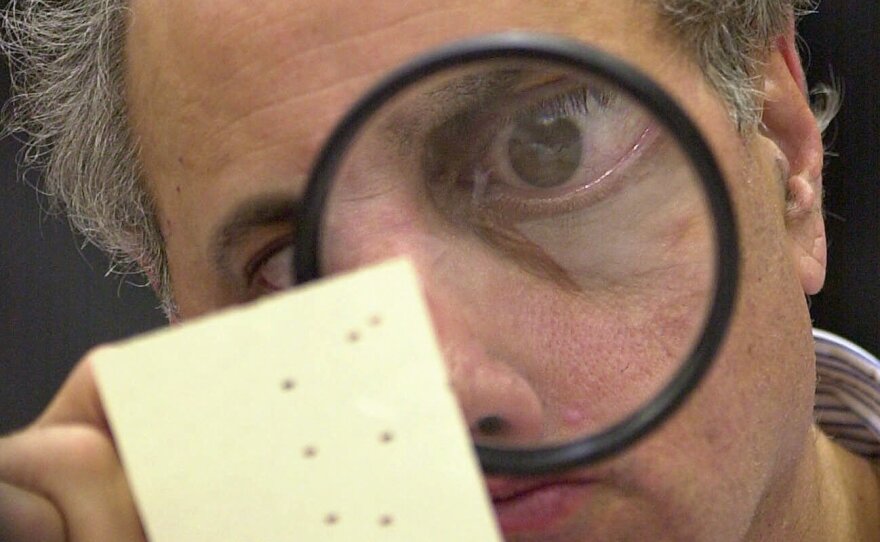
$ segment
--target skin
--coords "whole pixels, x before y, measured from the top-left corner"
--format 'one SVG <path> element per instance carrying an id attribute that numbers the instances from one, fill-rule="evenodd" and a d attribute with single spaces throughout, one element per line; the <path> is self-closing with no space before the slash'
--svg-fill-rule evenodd
<path id="1" fill-rule="evenodd" d="M 815 372 L 805 295 L 817 292 L 824 278 L 824 230 L 820 209 L 822 146 L 804 97 L 791 34 L 781 37 L 761 68 L 766 94 L 763 131 L 743 139 L 697 69 L 644 2 L 577 1 L 549 3 L 530 0 L 467 2 L 419 0 L 403 3 L 346 1 L 241 3 L 228 0 L 136 0 L 127 47 L 130 120 L 141 141 L 145 176 L 158 208 L 181 319 L 189 319 L 266 294 L 266 286 L 247 282 L 243 270 L 262 250 L 291 235 L 283 206 L 274 220 L 245 229 L 225 246 L 219 267 L 214 239 L 235 212 L 256 200 L 290 201 L 300 194 L 312 158 L 346 107 L 382 74 L 421 51 L 458 38 L 516 28 L 550 31 L 588 41 L 641 67 L 678 99 L 698 124 L 721 162 L 738 215 L 744 261 L 741 291 L 730 335 L 708 380 L 673 420 L 623 455 L 583 472 L 600 480 L 588 504 L 554 534 L 510 540 L 572 541 L 602 540 L 811 541 L 875 540 L 880 534 L 877 478 L 870 464 L 833 445 L 811 423 Z M 144 538 L 110 437 L 86 357 L 44 415 L 30 429 L 0 440 L 0 538 L 12 540 L 129 541 Z M 536 368 L 527 351 L 513 364 L 502 363 L 493 353 L 500 347 L 492 328 L 473 329 L 459 292 L 430 261 L 418 236 L 401 226 L 379 241 L 373 230 L 340 227 L 340 244 L 353 250 L 335 260 L 334 272 L 405 253 L 414 258 L 466 417 L 472 425 L 488 414 L 501 414 L 509 423 L 510 438 L 533 438 L 541 426 L 564 427 L 566 414 L 583 408 L 556 388 L 552 371 Z"/>

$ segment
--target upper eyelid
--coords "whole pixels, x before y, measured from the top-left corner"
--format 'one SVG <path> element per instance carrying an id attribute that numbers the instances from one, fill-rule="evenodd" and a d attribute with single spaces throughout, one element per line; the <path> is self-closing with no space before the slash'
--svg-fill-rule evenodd
<path id="1" fill-rule="evenodd" d="M 602 107 L 607 107 L 615 95 L 602 84 L 588 85 L 586 81 L 566 81 L 561 79 L 551 82 L 546 82 L 538 86 L 518 90 L 516 94 L 506 97 L 497 110 L 493 109 L 491 115 L 480 111 L 477 105 L 471 105 L 451 113 L 442 121 L 428 131 L 425 137 L 427 147 L 456 150 L 455 155 L 486 151 L 482 146 L 486 141 L 473 141 L 473 134 L 493 134 L 515 121 L 516 115 L 521 114 L 524 107 L 531 111 L 539 111 L 543 108 L 576 107 L 572 102 L 583 100 L 583 107 L 590 113 L 589 102 L 594 100 Z M 457 152 L 456 148 L 462 141 L 468 141 L 468 149 L 463 153 Z M 469 137 L 459 137 L 466 133 Z"/>
<path id="2" fill-rule="evenodd" d="M 537 81 L 496 96 L 476 98 L 452 108 L 443 117 L 441 125 L 455 118 L 467 118 L 479 121 L 486 118 L 493 117 L 508 121 L 525 111 L 537 111 L 550 107 L 564 108 L 579 107 L 594 101 L 601 107 L 607 106 L 616 94 L 604 83 L 583 78 L 574 79 L 571 77 L 559 76 L 551 79 Z M 492 107 L 489 113 L 484 112 L 488 99 L 496 99 L 500 101 Z"/>
<path id="3" fill-rule="evenodd" d="M 214 266 L 223 276 L 240 276 L 241 268 L 237 269 L 236 261 L 241 261 L 235 254 L 240 254 L 253 238 L 261 232 L 271 228 L 285 228 L 292 237 L 299 221 L 301 206 L 300 199 L 282 193 L 257 196 L 238 205 L 220 224 L 215 230 L 210 242 L 208 252 Z M 253 255 L 248 255 L 248 261 L 253 260 Z"/>

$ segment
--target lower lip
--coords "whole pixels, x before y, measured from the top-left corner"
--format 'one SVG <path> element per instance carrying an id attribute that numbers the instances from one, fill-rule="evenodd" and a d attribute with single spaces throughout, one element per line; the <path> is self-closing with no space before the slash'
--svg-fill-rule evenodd
<path id="1" fill-rule="evenodd" d="M 589 483 L 572 483 L 545 486 L 513 498 L 493 502 L 499 525 L 505 535 L 536 533 L 545 533 L 558 529 L 584 505 L 590 485 Z"/>

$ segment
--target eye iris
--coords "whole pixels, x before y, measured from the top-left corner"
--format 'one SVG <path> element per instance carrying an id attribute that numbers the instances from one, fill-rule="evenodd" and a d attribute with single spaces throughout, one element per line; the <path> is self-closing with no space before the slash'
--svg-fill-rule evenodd
<path id="1" fill-rule="evenodd" d="M 523 182 L 538 188 L 549 188 L 561 186 L 574 175 L 581 163 L 583 151 L 581 131 L 577 125 L 568 117 L 537 115 L 520 120 L 515 126 L 508 142 L 508 158 L 513 169 Z"/>

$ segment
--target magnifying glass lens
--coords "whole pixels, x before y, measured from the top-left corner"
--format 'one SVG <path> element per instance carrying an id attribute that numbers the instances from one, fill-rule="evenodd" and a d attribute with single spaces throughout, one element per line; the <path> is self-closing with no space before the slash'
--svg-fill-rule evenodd
<path id="1" fill-rule="evenodd" d="M 723 333 L 733 289 L 731 274 L 720 284 L 722 247 L 736 242 L 718 235 L 732 230 L 722 183 L 705 144 L 677 108 L 675 122 L 655 112 L 661 109 L 606 68 L 591 69 L 589 61 L 572 61 L 572 55 L 490 54 L 485 58 L 440 62 L 421 72 L 410 72 L 362 106 L 335 142 L 312 182 L 324 187 L 316 252 L 322 275 L 334 274 L 396 256 L 409 256 L 419 271 L 451 378 L 486 469 L 514 472 L 538 472 L 597 458 L 633 441 L 678 404 L 711 359 Z M 643 95 L 663 94 L 655 87 Z"/>

